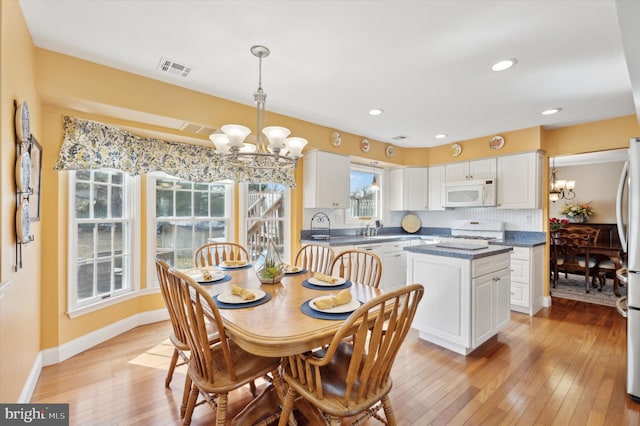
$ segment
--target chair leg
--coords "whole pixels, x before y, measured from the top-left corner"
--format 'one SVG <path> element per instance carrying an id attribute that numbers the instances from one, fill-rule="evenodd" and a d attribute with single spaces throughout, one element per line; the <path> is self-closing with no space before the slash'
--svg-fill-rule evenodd
<path id="1" fill-rule="evenodd" d="M 226 426 L 226 415 L 228 398 L 227 394 L 218 394 L 217 406 L 216 415 L 216 426 Z"/>
<path id="2" fill-rule="evenodd" d="M 197 386 L 191 384 L 190 389 L 189 398 L 185 413 L 183 420 L 183 425 L 190 425 L 191 419 L 197 400 L 199 394 L 199 390 Z"/>
<path id="3" fill-rule="evenodd" d="M 282 411 L 279 420 L 278 426 L 286 426 L 288 422 L 290 423 L 293 416 L 294 401 L 297 396 L 297 392 L 293 388 L 289 387 L 286 397 L 282 406 Z M 292 420 L 295 421 L 295 418 Z"/>
<path id="4" fill-rule="evenodd" d="M 389 395 L 387 394 L 382 398 L 382 402 L 385 415 L 387 422 L 389 426 L 394 426 L 397 424 Z"/>
<path id="5" fill-rule="evenodd" d="M 180 410 L 180 418 L 184 418 L 186 411 L 188 403 L 189 396 L 191 391 L 192 384 L 192 380 L 188 374 L 185 379 L 182 402 Z"/>
<path id="6" fill-rule="evenodd" d="M 341 426 L 342 423 L 340 418 L 338 417 L 331 416 L 330 419 L 330 426 Z"/>
<path id="7" fill-rule="evenodd" d="M 171 383 L 174 371 L 178 361 L 179 353 L 177 348 L 174 348 L 174 349 L 170 363 L 165 382 L 165 387 L 170 387 L 170 383 Z"/>

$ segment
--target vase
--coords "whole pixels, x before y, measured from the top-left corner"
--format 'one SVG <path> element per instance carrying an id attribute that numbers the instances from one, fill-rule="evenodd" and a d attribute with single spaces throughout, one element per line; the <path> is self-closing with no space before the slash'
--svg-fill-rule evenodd
<path id="1" fill-rule="evenodd" d="M 285 274 L 285 266 L 281 258 L 278 250 L 272 238 L 270 238 L 268 242 L 263 264 L 257 269 L 256 274 L 261 283 L 266 284 L 272 284 L 279 283 Z"/>
<path id="2" fill-rule="evenodd" d="M 572 217 L 568 217 L 568 221 L 571 223 L 581 223 L 585 222 L 585 220 L 584 216 L 576 216 Z"/>

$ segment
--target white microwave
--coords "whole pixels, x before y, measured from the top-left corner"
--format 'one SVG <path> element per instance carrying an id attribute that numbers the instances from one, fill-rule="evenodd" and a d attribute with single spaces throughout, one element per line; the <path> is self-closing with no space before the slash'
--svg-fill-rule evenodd
<path id="1" fill-rule="evenodd" d="M 476 180 L 469 180 L 449 182 L 445 183 L 445 207 L 479 207 L 496 206 L 496 202 L 495 179 L 478 179 Z"/>

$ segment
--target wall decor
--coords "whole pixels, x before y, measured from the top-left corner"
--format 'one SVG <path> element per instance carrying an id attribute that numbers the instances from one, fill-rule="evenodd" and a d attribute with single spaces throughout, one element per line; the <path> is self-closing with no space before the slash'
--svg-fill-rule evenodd
<path id="1" fill-rule="evenodd" d="M 32 134 L 31 139 L 30 154 L 31 162 L 30 179 L 31 183 L 30 206 L 30 221 L 40 221 L 41 197 L 41 187 L 42 165 L 42 148 L 34 136 Z"/>
<path id="2" fill-rule="evenodd" d="M 335 147 L 339 147 L 342 143 L 342 141 L 341 134 L 337 132 L 333 132 L 331 135 L 330 140 L 331 144 Z"/>
<path id="3" fill-rule="evenodd" d="M 370 142 L 366 139 L 362 139 L 360 143 L 360 147 L 362 151 L 366 153 L 369 152 L 371 145 L 370 147 Z"/>
<path id="4" fill-rule="evenodd" d="M 395 153 L 395 148 L 392 146 L 394 145 L 388 145 L 386 148 L 385 153 L 388 158 L 392 158 Z"/>
<path id="5" fill-rule="evenodd" d="M 489 147 L 494 150 L 497 150 L 501 149 L 504 145 L 505 141 L 503 137 L 501 136 L 494 136 L 489 142 Z"/>
<path id="6" fill-rule="evenodd" d="M 451 156 L 452 155 L 453 157 L 457 157 L 461 154 L 462 150 L 462 146 L 456 143 L 451 145 L 449 151 Z"/>

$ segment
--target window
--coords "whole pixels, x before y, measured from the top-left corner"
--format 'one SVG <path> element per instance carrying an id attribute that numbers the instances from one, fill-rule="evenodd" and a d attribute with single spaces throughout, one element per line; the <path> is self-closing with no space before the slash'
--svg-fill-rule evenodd
<path id="1" fill-rule="evenodd" d="M 290 221 L 286 218 L 290 217 L 289 192 L 283 185 L 270 183 L 266 184 L 248 184 L 242 185 L 243 194 L 242 202 L 239 207 L 241 212 L 245 212 L 242 241 L 244 241 L 252 262 L 256 262 L 266 251 L 268 240 L 272 238 L 284 262 L 289 258 Z"/>
<path id="2" fill-rule="evenodd" d="M 135 187 L 134 179 L 119 171 L 105 170 L 83 170 L 70 173 L 70 236 L 69 240 L 70 256 L 69 280 L 70 284 L 69 299 L 69 312 L 133 291 L 133 265 L 132 252 L 133 219 L 132 193 Z"/>
<path id="3" fill-rule="evenodd" d="M 373 168 L 352 164 L 350 174 L 350 204 L 349 215 L 351 219 L 358 220 L 367 220 L 379 218 L 381 214 L 380 201 L 380 191 L 371 189 L 374 173 Z M 382 176 L 379 169 L 375 171 L 376 180 L 380 185 Z"/>
<path id="4" fill-rule="evenodd" d="M 152 173 L 149 183 L 153 196 L 149 198 L 148 209 L 155 214 L 150 219 L 149 229 L 155 229 L 154 239 L 148 238 L 148 245 L 151 256 L 149 264 L 154 265 L 153 257 L 157 257 L 178 268 L 193 268 L 193 257 L 196 249 L 211 240 L 220 241 L 228 240 L 232 223 L 229 218 L 232 205 L 232 186 L 224 183 L 199 183 L 182 180 L 160 173 Z M 147 271 L 155 278 L 155 265 Z"/>

